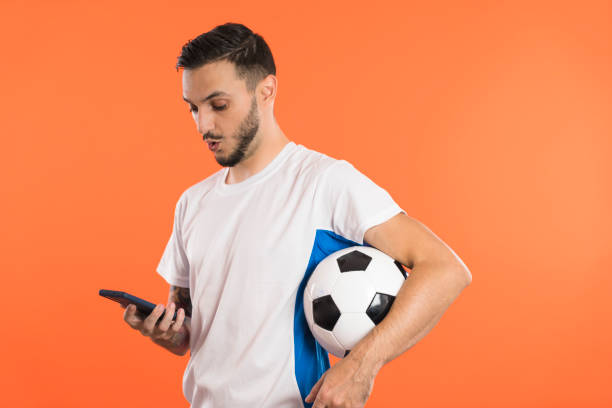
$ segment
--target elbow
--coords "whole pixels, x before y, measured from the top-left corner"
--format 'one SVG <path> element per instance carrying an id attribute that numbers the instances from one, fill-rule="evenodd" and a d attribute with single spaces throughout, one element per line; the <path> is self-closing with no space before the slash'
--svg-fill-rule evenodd
<path id="1" fill-rule="evenodd" d="M 462 278 L 466 287 L 472 282 L 472 275 L 470 270 L 460 258 L 456 257 L 456 259 L 453 263 L 457 274 Z"/>
<path id="2" fill-rule="evenodd" d="M 467 287 L 472 281 L 472 275 L 470 271 L 466 266 L 465 268 L 462 264 L 461 268 L 461 272 L 460 273 L 464 276 L 465 282 L 465 286 Z"/>
<path id="3" fill-rule="evenodd" d="M 472 281 L 472 275 L 470 271 L 465 264 L 461 263 L 453 263 L 451 268 L 453 275 L 457 279 L 463 283 L 464 287 L 467 287 Z"/>

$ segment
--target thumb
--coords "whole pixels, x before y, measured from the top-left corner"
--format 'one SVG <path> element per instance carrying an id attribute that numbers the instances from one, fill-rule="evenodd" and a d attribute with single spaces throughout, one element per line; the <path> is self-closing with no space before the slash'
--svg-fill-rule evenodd
<path id="1" fill-rule="evenodd" d="M 310 402 L 314 401 L 315 398 L 323 382 L 323 378 L 324 378 L 327 372 L 325 372 L 313 387 L 308 395 L 305 399 L 305 402 L 311 403 Z"/>

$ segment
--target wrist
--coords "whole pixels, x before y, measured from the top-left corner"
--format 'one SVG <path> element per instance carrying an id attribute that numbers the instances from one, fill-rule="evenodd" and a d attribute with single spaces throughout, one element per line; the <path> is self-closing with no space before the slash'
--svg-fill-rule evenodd
<path id="1" fill-rule="evenodd" d="M 185 354 L 189 348 L 187 342 L 178 342 L 170 340 L 166 340 L 158 339 L 151 338 L 152 342 L 166 349 L 174 354 L 181 356 Z"/>
<path id="2" fill-rule="evenodd" d="M 181 329 L 175 335 L 168 339 L 158 338 L 151 337 L 151 340 L 156 344 L 168 350 L 173 353 L 181 356 L 185 354 L 189 350 L 190 346 L 189 331 L 185 327 L 181 327 Z"/>
<path id="3" fill-rule="evenodd" d="M 357 344 L 345 358 L 350 358 L 358 363 L 360 370 L 369 373 L 376 375 L 381 368 L 386 363 L 384 355 L 382 352 L 383 347 L 377 344 L 376 340 L 378 335 L 377 326 L 372 331 Z"/>

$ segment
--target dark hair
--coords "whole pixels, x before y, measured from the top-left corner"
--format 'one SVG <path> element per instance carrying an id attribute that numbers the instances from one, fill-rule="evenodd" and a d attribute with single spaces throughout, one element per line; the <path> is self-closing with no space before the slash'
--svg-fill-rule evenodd
<path id="1" fill-rule="evenodd" d="M 270 74 L 276 75 L 276 68 L 272 54 L 267 44 L 262 37 L 241 24 L 228 22 L 200 35 L 184 44 L 176 66 L 177 72 L 180 67 L 188 69 L 198 68 L 206 64 L 226 59 L 234 64 L 238 78 L 246 80 L 246 86 L 249 93 L 253 92 L 260 81 Z"/>

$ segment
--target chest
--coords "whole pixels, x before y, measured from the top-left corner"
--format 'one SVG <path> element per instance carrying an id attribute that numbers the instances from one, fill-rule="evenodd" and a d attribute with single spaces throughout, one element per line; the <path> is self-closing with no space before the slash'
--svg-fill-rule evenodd
<path id="1" fill-rule="evenodd" d="M 271 283 L 298 287 L 307 266 L 318 223 L 313 185 L 306 183 L 291 183 L 284 186 L 271 186 L 259 188 L 242 195 L 219 196 L 213 192 L 200 200 L 187 216 L 183 228 L 183 239 L 192 277 L 199 285 L 204 284 L 220 287 L 230 281 L 243 286 Z"/>

